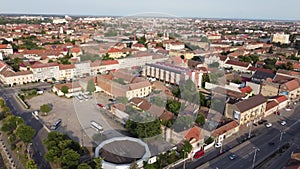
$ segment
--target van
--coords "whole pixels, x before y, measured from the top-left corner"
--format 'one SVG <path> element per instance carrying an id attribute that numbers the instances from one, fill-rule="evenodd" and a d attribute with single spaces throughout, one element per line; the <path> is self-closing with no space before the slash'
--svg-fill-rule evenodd
<path id="1" fill-rule="evenodd" d="M 59 119 L 51 126 L 51 130 L 55 130 L 61 125 L 62 121 L 63 120 Z"/>
<path id="2" fill-rule="evenodd" d="M 83 97 L 81 95 L 77 95 L 76 97 L 79 102 L 82 102 L 83 101 Z"/>
<path id="3" fill-rule="evenodd" d="M 92 128 L 93 128 L 100 133 L 104 132 L 103 131 L 103 127 L 101 125 L 94 121 L 91 121 L 90 124 Z"/>

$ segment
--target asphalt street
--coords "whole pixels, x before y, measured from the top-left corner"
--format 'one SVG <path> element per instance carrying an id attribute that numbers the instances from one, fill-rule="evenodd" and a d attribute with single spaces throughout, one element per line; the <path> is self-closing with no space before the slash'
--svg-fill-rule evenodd
<path id="1" fill-rule="evenodd" d="M 39 121 L 32 117 L 31 112 L 31 111 L 24 109 L 22 105 L 20 104 L 15 96 L 18 90 L 16 89 L 27 88 L 31 88 L 35 87 L 36 88 L 49 90 L 51 85 L 43 83 L 38 83 L 40 84 L 32 84 L 29 86 L 22 86 L 15 88 L 8 88 L 0 87 L 0 97 L 4 98 L 8 107 L 9 107 L 13 115 L 19 116 L 23 118 L 26 124 L 34 128 L 36 132 L 36 134 L 32 142 L 32 147 L 34 151 L 33 152 L 32 157 L 35 161 L 38 164 L 39 168 L 45 169 L 49 169 L 51 168 L 49 164 L 43 157 L 45 153 L 45 148 L 42 143 L 43 140 L 47 137 L 48 133 L 47 131 L 42 125 Z"/>
<path id="2" fill-rule="evenodd" d="M 185 168 L 190 169 L 204 169 L 208 168 L 217 169 L 229 169 L 252 168 L 253 162 L 254 153 L 256 148 L 261 149 L 256 154 L 255 165 L 267 157 L 281 145 L 288 141 L 294 144 L 300 144 L 300 133 L 296 131 L 300 129 L 300 121 L 297 120 L 300 119 L 300 106 L 298 106 L 294 112 L 287 112 L 284 110 L 281 111 L 282 116 L 272 115 L 267 118 L 266 119 L 274 125 L 270 128 L 267 128 L 263 125 L 253 126 L 251 133 L 257 136 L 241 144 L 240 140 L 248 135 L 249 131 L 249 128 L 240 129 L 239 133 L 232 136 L 224 141 L 222 149 L 223 153 L 220 155 L 220 148 L 214 148 L 210 149 L 206 152 L 204 156 L 198 159 L 188 160 L 185 165 Z M 234 160 L 230 160 L 228 156 L 232 153 L 234 153 L 239 156 Z M 182 163 L 172 168 L 179 169 L 184 168 L 184 164 Z M 287 123 L 286 127 L 279 124 L 280 120 L 285 120 Z M 274 146 L 270 146 L 268 142 L 273 142 L 276 144 Z M 285 131 L 282 135 L 282 140 L 280 140 L 281 131 Z M 286 159 L 290 156 L 285 155 Z"/>

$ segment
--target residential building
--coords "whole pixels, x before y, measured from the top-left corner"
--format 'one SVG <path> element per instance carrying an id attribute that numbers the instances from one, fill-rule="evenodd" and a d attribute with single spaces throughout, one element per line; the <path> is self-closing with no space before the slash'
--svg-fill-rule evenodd
<path id="1" fill-rule="evenodd" d="M 238 122 L 237 122 L 233 120 L 233 121 L 227 123 L 218 128 L 213 131 L 212 136 L 215 140 L 216 143 L 221 143 L 227 138 L 231 136 L 239 131 L 239 126 Z"/>
<path id="2" fill-rule="evenodd" d="M 125 70 L 119 70 L 114 73 L 115 74 L 103 75 L 97 76 L 97 85 L 100 89 L 100 90 L 113 97 L 127 97 L 129 100 L 135 97 L 145 97 L 149 95 L 152 91 L 152 87 L 149 81 L 140 77 L 136 77 L 132 76 Z"/>
<path id="3" fill-rule="evenodd" d="M 289 101 L 294 101 L 299 99 L 300 93 L 300 81 L 297 77 L 296 79 L 291 80 L 280 85 L 279 93 L 283 95 L 286 95 L 288 97 Z"/>
<path id="4" fill-rule="evenodd" d="M 225 68 L 232 69 L 233 71 L 242 72 L 249 72 L 249 70 L 248 70 L 251 66 L 251 64 L 250 63 L 242 62 L 234 60 L 229 60 L 225 62 L 224 67 Z"/>
<path id="5" fill-rule="evenodd" d="M 201 88 L 202 81 L 202 77 L 203 73 L 207 73 L 205 72 L 196 70 L 192 70 L 187 68 L 176 66 L 170 64 L 159 62 L 158 63 L 152 64 L 146 64 L 143 71 L 143 75 L 146 77 L 157 78 L 155 79 L 160 80 L 166 83 L 169 83 L 179 85 L 181 81 L 184 81 L 190 79 L 200 88 Z"/>
<path id="6" fill-rule="evenodd" d="M 271 38 L 271 42 L 274 43 L 288 44 L 290 43 L 289 39 L 290 35 L 288 34 L 280 33 L 276 33 L 272 35 Z"/>
<path id="7" fill-rule="evenodd" d="M 249 98 L 249 99 L 241 101 L 229 101 L 226 106 L 226 117 L 231 118 L 237 121 L 240 125 L 244 125 L 249 123 L 252 122 L 256 122 L 260 120 L 264 115 L 266 108 L 266 100 L 264 96 L 260 94 Z"/>
<path id="8" fill-rule="evenodd" d="M 34 80 L 41 80 L 43 81 L 55 79 L 59 79 L 60 77 L 59 65 L 60 64 L 52 62 L 54 63 L 48 63 L 44 64 L 40 63 L 36 63 L 30 66 L 30 70 L 33 72 Z"/>
<path id="9" fill-rule="evenodd" d="M 59 75 L 59 80 L 68 80 L 73 79 L 76 75 L 76 71 L 75 66 L 74 64 L 70 64 L 66 65 L 60 64 L 59 67 L 59 71 L 60 77 Z"/>
<path id="10" fill-rule="evenodd" d="M 75 63 L 76 75 L 78 77 L 82 77 L 89 76 L 91 75 L 91 71 L 90 62 L 86 61 L 87 62 L 81 62 Z"/>
<path id="11" fill-rule="evenodd" d="M 1 53 L 6 56 L 12 54 L 13 54 L 13 49 L 11 44 L 0 44 L 0 53 Z"/>
<path id="12" fill-rule="evenodd" d="M 54 85 L 52 89 L 52 91 L 58 95 L 59 96 L 64 96 L 64 95 L 68 98 L 72 97 L 82 92 L 83 88 L 80 84 L 79 82 L 73 82 L 73 83 L 57 84 Z M 66 94 L 62 92 L 62 87 L 65 86 L 68 88 L 68 92 Z"/>

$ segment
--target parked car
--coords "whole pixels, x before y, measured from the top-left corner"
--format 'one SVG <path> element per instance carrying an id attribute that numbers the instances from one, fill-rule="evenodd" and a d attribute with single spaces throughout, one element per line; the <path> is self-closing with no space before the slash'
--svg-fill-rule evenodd
<path id="1" fill-rule="evenodd" d="M 269 128 L 273 125 L 270 123 L 265 123 L 265 127 L 268 128 Z"/>
<path id="2" fill-rule="evenodd" d="M 233 153 L 229 155 L 229 159 L 232 160 L 236 159 L 237 157 L 237 155 Z"/>
<path id="3" fill-rule="evenodd" d="M 280 124 L 283 126 L 287 125 L 286 124 L 286 121 L 282 120 L 281 122 L 280 120 Z"/>
<path id="4" fill-rule="evenodd" d="M 270 142 L 269 141 L 268 145 L 272 146 L 276 144 L 274 142 Z"/>
<path id="5" fill-rule="evenodd" d="M 203 156 L 204 156 L 204 150 L 203 150 L 196 152 L 194 156 L 195 159 L 197 159 Z"/>
<path id="6" fill-rule="evenodd" d="M 263 119 L 265 120 L 262 120 L 258 121 L 258 123 L 259 125 L 263 124 L 267 122 L 267 120 Z"/>
<path id="7" fill-rule="evenodd" d="M 287 105 L 285 109 L 286 111 L 290 111 L 294 108 L 293 107 L 289 105 L 288 106 Z"/>
<path id="8" fill-rule="evenodd" d="M 219 142 L 215 144 L 215 147 L 218 148 L 222 146 L 222 143 Z"/>
<path id="9" fill-rule="evenodd" d="M 105 107 L 104 106 L 103 104 L 98 103 L 97 105 L 101 108 Z"/>

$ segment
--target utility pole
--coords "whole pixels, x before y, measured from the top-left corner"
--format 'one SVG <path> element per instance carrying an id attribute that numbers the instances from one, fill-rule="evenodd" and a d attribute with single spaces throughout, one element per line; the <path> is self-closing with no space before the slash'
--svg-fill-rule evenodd
<path id="1" fill-rule="evenodd" d="M 251 136 L 251 133 L 253 122 L 251 120 L 250 125 L 250 127 L 248 137 L 249 140 Z"/>
<path id="2" fill-rule="evenodd" d="M 255 147 L 252 147 L 256 150 L 254 150 L 254 154 L 252 166 L 252 169 L 254 169 L 255 165 L 255 162 L 257 151 L 260 151 L 260 149 Z"/>

